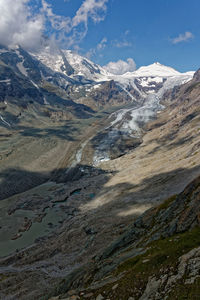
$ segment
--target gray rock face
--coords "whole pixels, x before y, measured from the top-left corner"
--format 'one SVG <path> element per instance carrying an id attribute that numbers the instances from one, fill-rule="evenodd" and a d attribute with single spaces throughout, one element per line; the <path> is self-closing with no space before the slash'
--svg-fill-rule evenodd
<path id="1" fill-rule="evenodd" d="M 181 280 L 185 277 L 184 282 L 186 284 L 193 284 L 197 278 L 200 278 L 200 247 L 199 247 L 192 250 L 179 258 L 178 270 L 176 275 L 163 274 L 159 280 L 155 277 L 150 277 L 145 290 L 143 294 L 139 299 L 141 300 L 152 299 L 156 299 L 158 300 L 167 295 L 173 288 L 177 282 Z"/>
<path id="2" fill-rule="evenodd" d="M 194 80 L 197 82 L 200 82 L 200 69 L 199 69 L 195 72 L 194 76 Z"/>

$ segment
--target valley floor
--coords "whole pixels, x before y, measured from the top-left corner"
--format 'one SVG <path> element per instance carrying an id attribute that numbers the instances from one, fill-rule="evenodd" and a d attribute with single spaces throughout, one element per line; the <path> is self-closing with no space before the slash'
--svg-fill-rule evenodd
<path id="1" fill-rule="evenodd" d="M 62 147 L 60 142 L 53 148 L 48 149 L 46 141 L 47 137 L 44 130 L 41 145 L 32 138 L 28 145 L 35 150 L 38 146 L 40 152 L 43 146 L 46 151 L 44 155 L 29 164 L 31 170 L 43 166 L 42 159 L 49 161 L 45 166 L 51 166 L 54 170 L 47 183 L 35 182 L 36 187 L 1 201 L 1 229 L 1 256 L 8 255 L 0 260 L 0 291 L 1 299 L 38 299 L 48 292 L 49 294 L 70 272 L 99 257 L 112 241 L 123 235 L 136 218 L 148 209 L 157 205 L 166 199 L 181 192 L 187 184 L 200 174 L 200 155 L 198 149 L 200 144 L 199 135 L 199 114 L 191 120 L 184 122 L 187 113 L 178 113 L 175 106 L 173 116 L 169 118 L 170 111 L 167 107 L 163 112 L 158 114 L 158 118 L 147 125 L 142 143 L 127 154 L 113 160 L 103 162 L 96 166 L 92 165 L 92 160 L 87 158 L 94 155 L 92 139 L 99 130 L 107 125 L 107 118 L 92 120 L 85 126 L 79 123 L 80 137 L 78 141 L 67 141 L 62 139 Z M 21 171 L 15 167 L 16 173 L 9 186 L 13 186 L 13 181 L 23 175 L 21 185 L 27 180 L 29 173 L 28 169 Z M 8 168 L 7 172 L 2 171 L 3 181 L 1 185 L 5 192 L 7 177 L 13 175 L 13 170 Z M 42 181 L 47 181 L 49 168 L 37 173 L 44 173 L 46 177 L 42 177 Z M 9 156 L 15 160 L 17 149 Z M 53 163 L 59 160 L 59 166 Z M 72 138 L 76 136 L 77 128 Z M 24 151 L 22 138 L 22 148 L 18 147 Z"/>
<path id="2" fill-rule="evenodd" d="M 126 241 L 135 237 L 128 234 L 133 226 L 137 237 L 137 231 L 134 224 L 140 215 L 144 220 L 144 226 L 159 232 L 155 222 L 160 220 L 157 214 L 151 221 L 151 227 L 145 221 L 145 216 L 149 214 L 166 199 L 174 200 L 181 192 L 180 201 L 186 201 L 183 207 L 175 201 L 177 212 L 181 220 L 190 215 L 190 210 L 185 213 L 190 198 L 183 197 L 188 191 L 181 193 L 185 187 L 200 174 L 200 137 L 199 94 L 190 94 L 183 100 L 181 92 L 175 103 L 165 98 L 166 108 L 147 124 L 143 124 L 141 136 L 124 137 L 118 127 L 109 126 L 117 119 L 123 128 L 122 119 L 116 113 L 111 115 L 112 111 L 103 111 L 91 118 L 52 126 L 38 126 L 22 128 L 15 132 L 9 130 L 1 136 L 1 162 L 0 241 L 0 299 L 25 300 L 44 299 L 44 295 L 56 295 L 67 292 L 74 287 L 80 289 L 90 285 L 94 279 L 98 281 L 120 264 L 120 246 L 126 247 Z M 124 253 L 123 261 L 142 253 L 133 244 L 130 252 Z M 95 285 L 95 291 L 89 299 L 103 299 L 96 294 L 103 291 Z M 119 251 L 117 259 L 110 259 L 116 247 Z M 198 205 L 199 191 L 195 184 L 195 200 Z M 99 156 L 98 163 L 94 163 L 94 156 L 101 151 L 104 154 Z M 85 267 L 88 265 L 98 269 L 91 272 Z M 172 212 L 170 221 L 173 225 L 176 220 Z M 105 148 L 99 148 L 103 138 Z M 167 215 L 162 224 L 169 223 Z M 134 297 L 139 298 L 142 294 L 135 293 Z M 192 210 L 196 219 L 198 211 Z M 145 281 L 143 292 L 148 287 Z M 99 269 L 99 259 L 103 264 Z M 144 228 L 138 225 L 141 233 Z M 111 242 L 116 241 L 113 248 Z M 107 159 L 107 153 L 112 159 Z M 122 291 L 125 287 L 120 285 Z M 193 249 L 186 247 L 188 251 Z M 143 260 L 149 259 L 145 256 Z M 163 207 L 168 208 L 168 204 Z"/>

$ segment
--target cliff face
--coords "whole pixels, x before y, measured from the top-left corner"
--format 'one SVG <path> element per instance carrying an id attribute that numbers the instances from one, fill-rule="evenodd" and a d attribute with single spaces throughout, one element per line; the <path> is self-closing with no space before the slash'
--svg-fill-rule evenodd
<path id="1" fill-rule="evenodd" d="M 198 82 L 200 82 L 200 69 L 199 69 L 195 72 L 194 76 L 194 80 Z"/>

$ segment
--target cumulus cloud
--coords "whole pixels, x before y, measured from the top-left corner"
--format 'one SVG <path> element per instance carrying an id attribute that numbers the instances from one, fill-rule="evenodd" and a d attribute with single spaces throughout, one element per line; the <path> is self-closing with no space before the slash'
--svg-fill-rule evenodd
<path id="1" fill-rule="evenodd" d="M 128 58 L 127 61 L 119 60 L 116 62 L 110 62 L 106 65 L 104 66 L 104 70 L 105 69 L 111 73 L 117 75 L 121 75 L 127 72 L 132 72 L 136 70 L 136 65 L 133 59 L 132 58 Z"/>
<path id="2" fill-rule="evenodd" d="M 52 5 L 46 0 L 37 0 L 38 8 L 37 6 L 38 13 L 34 15 L 30 0 L 0 0 L 0 10 L 1 14 L 0 21 L 0 44 L 11 46 L 18 44 L 27 49 L 30 50 L 38 49 L 42 42 L 43 36 L 46 28 L 48 28 L 47 32 L 49 32 L 54 35 L 55 39 L 67 47 L 75 46 L 76 47 L 81 40 L 85 37 L 88 31 L 88 20 L 90 19 L 96 23 L 101 21 L 105 18 L 106 6 L 107 0 L 84 0 L 82 4 L 72 18 L 58 15 L 53 12 Z"/>
<path id="3" fill-rule="evenodd" d="M 185 42 L 193 38 L 194 38 L 194 36 L 191 32 L 187 31 L 183 34 L 178 34 L 180 35 L 176 37 L 171 40 L 173 44 L 176 44 L 181 42 Z"/>
<path id="4" fill-rule="evenodd" d="M 106 10 L 106 3 L 109 1 L 107 0 L 85 0 L 76 13 L 72 21 L 72 26 L 75 27 L 79 25 L 81 23 L 85 23 L 83 24 L 87 25 L 88 19 L 91 18 L 95 23 L 99 22 L 103 20 L 105 16 L 104 13 Z"/>
<path id="5" fill-rule="evenodd" d="M 10 46 L 18 44 L 28 49 L 36 48 L 40 45 L 43 31 L 44 29 L 44 17 L 40 14 L 32 15 L 28 5 L 29 0 L 19 0 L 15 1 L 11 0 L 0 0 L 0 10 L 1 14 L 0 21 L 0 43 L 7 46 Z"/>

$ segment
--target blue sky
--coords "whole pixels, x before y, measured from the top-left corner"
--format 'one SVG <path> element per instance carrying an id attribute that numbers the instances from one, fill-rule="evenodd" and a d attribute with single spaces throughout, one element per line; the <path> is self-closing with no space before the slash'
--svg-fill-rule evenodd
<path id="1" fill-rule="evenodd" d="M 194 70 L 200 67 L 200 20 L 199 16 L 200 8 L 200 0 L 194 0 L 110 0 L 107 4 L 107 9 L 104 20 L 95 24 L 89 18 L 88 30 L 87 35 L 80 44 L 81 52 L 84 54 L 95 48 L 103 39 L 107 39 L 105 46 L 95 52 L 91 57 L 94 61 L 103 65 L 111 61 L 124 60 L 130 57 L 135 60 L 137 67 L 150 64 L 157 61 L 163 64 L 169 65 L 181 71 Z M 54 10 L 56 14 L 68 15 L 72 17 L 81 5 L 83 1 L 79 0 L 73 0 L 65 2 L 61 0 L 51 1 Z M 192 33 L 193 37 L 187 39 L 174 44 L 171 40 L 186 32 Z"/>
<path id="2" fill-rule="evenodd" d="M 171 66 L 180 71 L 197 70 L 200 66 L 199 52 L 200 48 L 200 20 L 199 16 L 200 8 L 200 0 L 96 0 L 17 0 L 15 5 L 26 5 L 30 10 L 33 18 L 37 13 L 40 26 L 36 25 L 38 31 L 42 31 L 49 35 L 55 34 L 57 40 L 58 38 L 64 47 L 74 49 L 81 54 L 86 55 L 92 60 L 102 65 L 121 60 L 133 59 L 138 67 L 158 61 L 163 64 Z M 0 5 L 8 5 L 13 0 L 0 0 Z M 1 28 L 0 31 L 0 43 L 5 34 L 1 36 Z M 20 42 L 23 44 L 22 36 Z M 31 28 L 30 32 L 34 32 Z"/>

